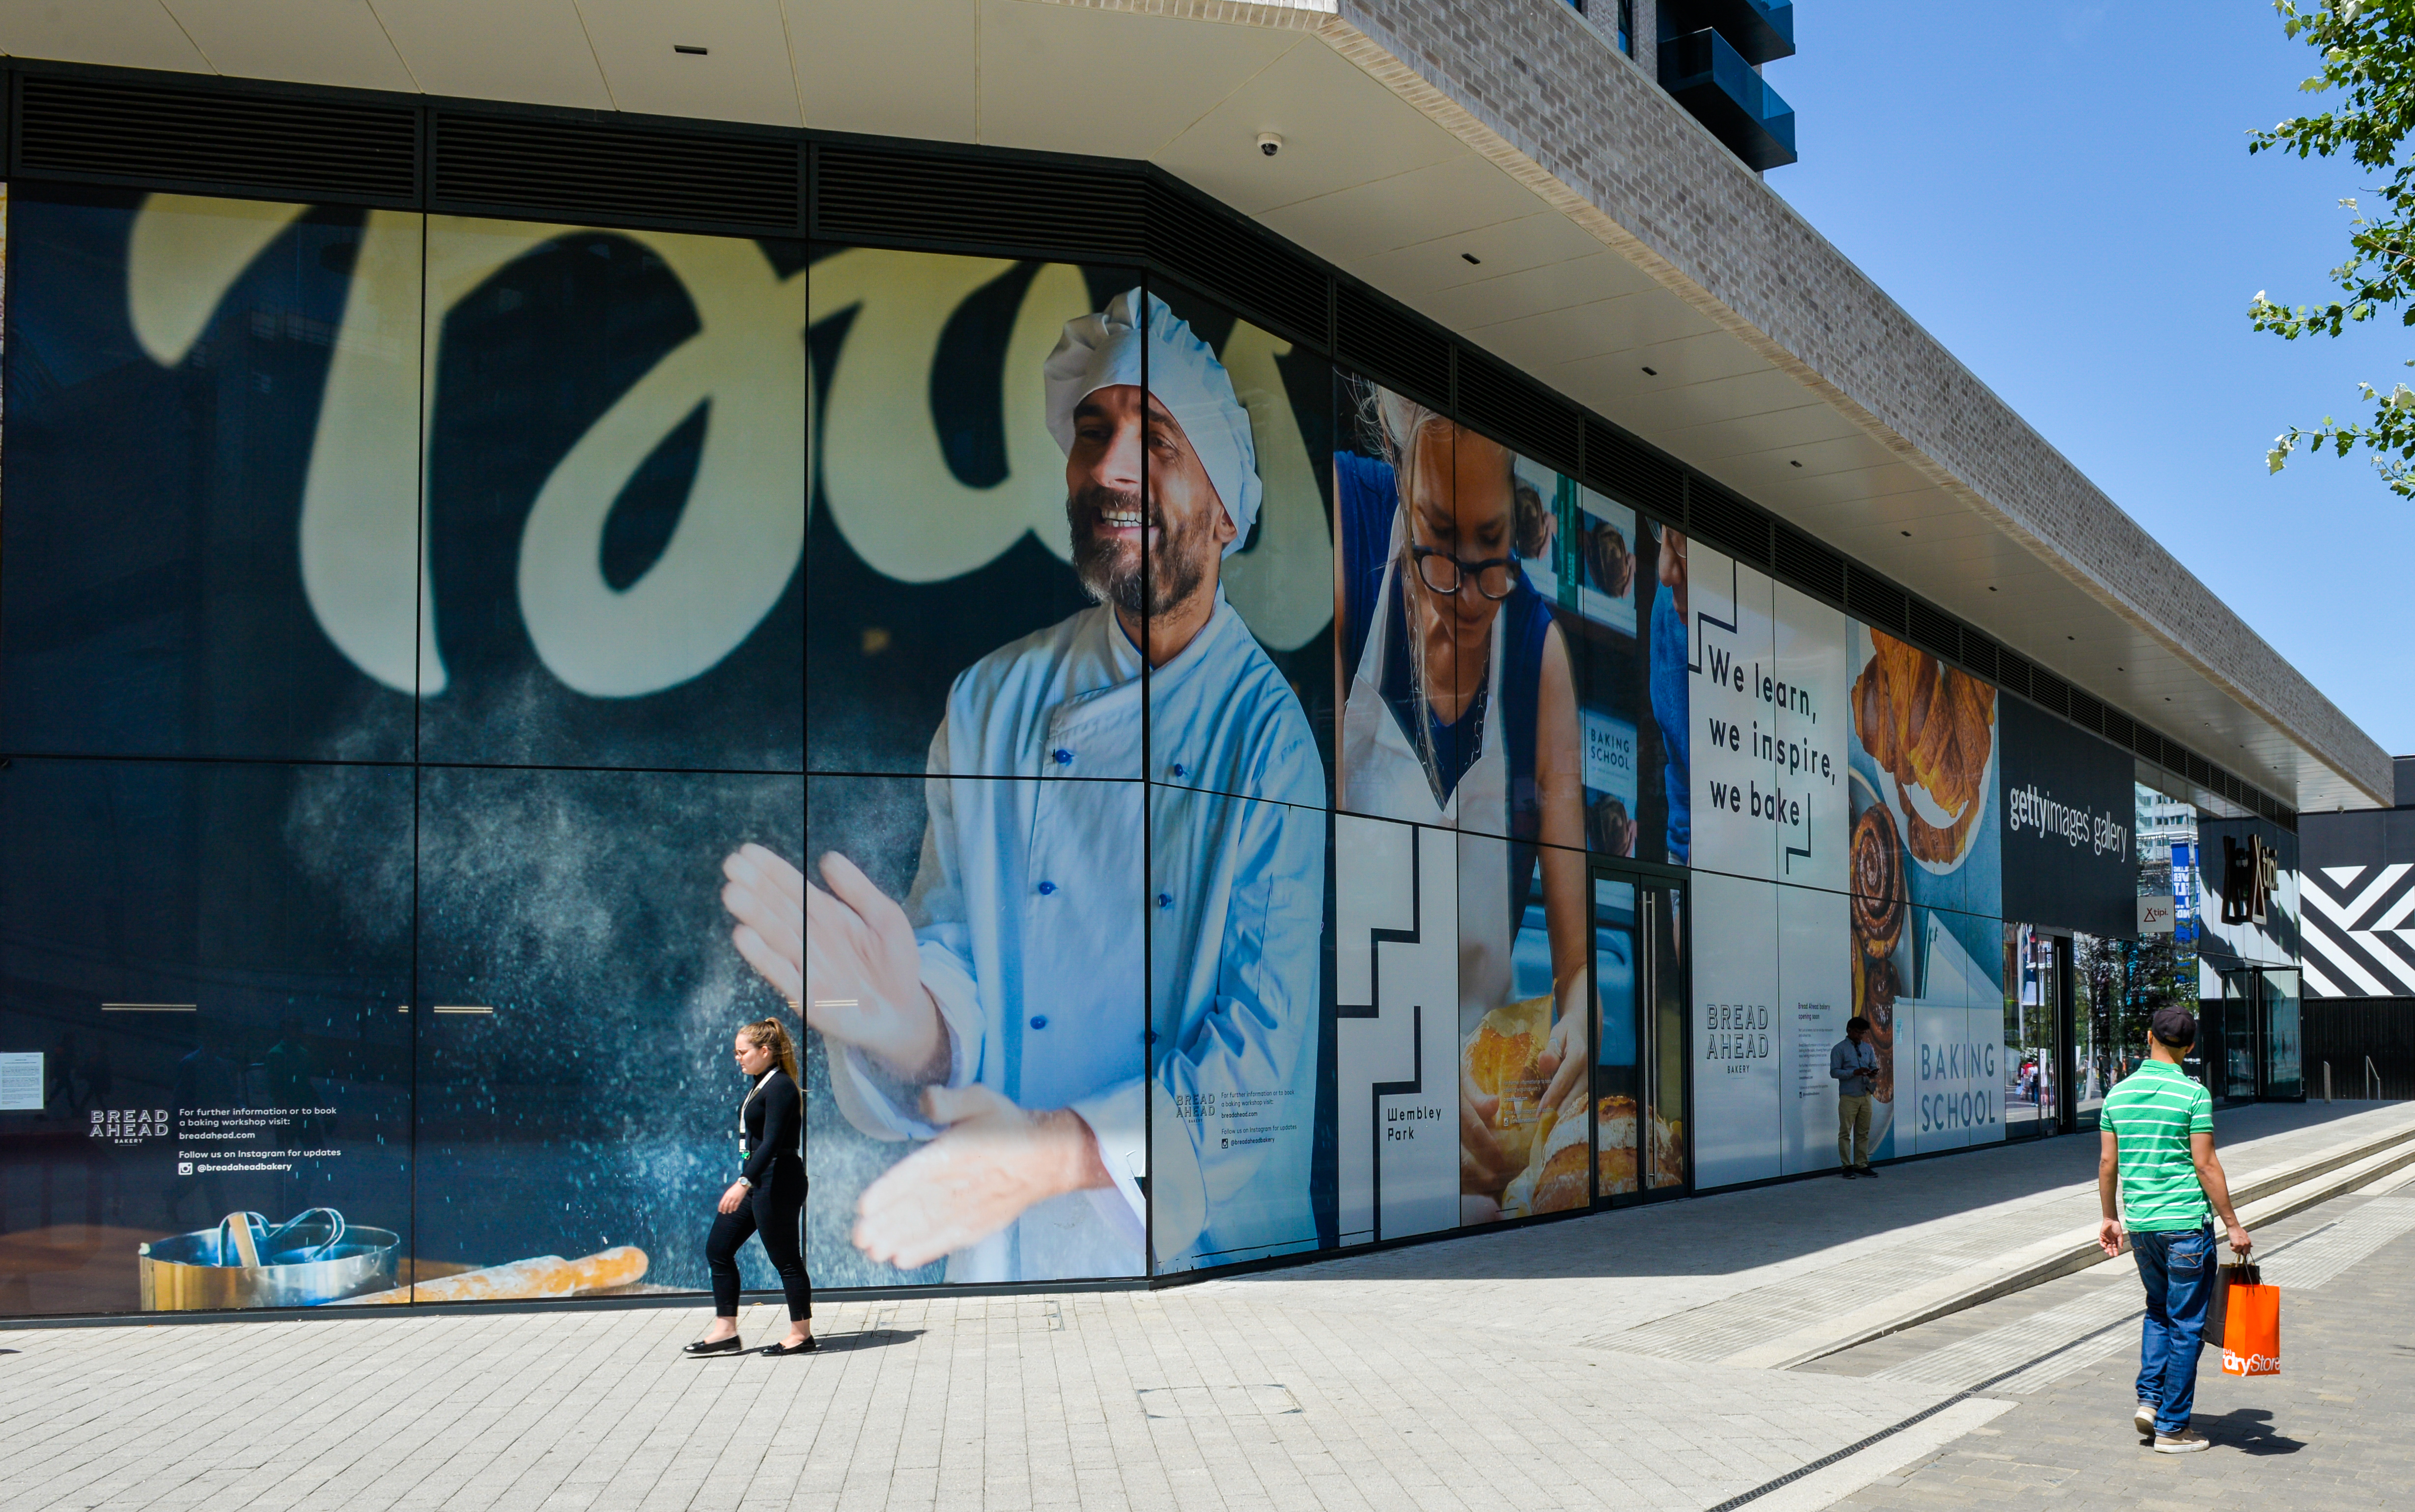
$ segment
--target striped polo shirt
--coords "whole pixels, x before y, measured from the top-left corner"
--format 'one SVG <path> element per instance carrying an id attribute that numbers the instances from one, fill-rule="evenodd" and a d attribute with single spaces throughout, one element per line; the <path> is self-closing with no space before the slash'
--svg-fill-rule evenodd
<path id="1" fill-rule="evenodd" d="M 2168 1232 L 2198 1229 L 2209 1220 L 2212 1209 L 2196 1173 L 2190 1152 L 2190 1135 L 2212 1130 L 2210 1092 L 2178 1067 L 2152 1057 L 2112 1089 L 2102 1106 L 2101 1126 L 2118 1136 L 2120 1186 L 2126 1226 L 2134 1232 Z"/>

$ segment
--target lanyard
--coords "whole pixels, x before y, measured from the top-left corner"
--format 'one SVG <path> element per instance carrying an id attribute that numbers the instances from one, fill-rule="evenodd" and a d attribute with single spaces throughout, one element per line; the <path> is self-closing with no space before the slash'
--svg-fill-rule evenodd
<path id="1" fill-rule="evenodd" d="M 737 1117 L 737 1125 L 742 1164 L 751 1157 L 745 1122 L 745 1110 L 753 1099 L 780 1069 L 776 1066 L 766 1071 L 742 1101 Z"/>

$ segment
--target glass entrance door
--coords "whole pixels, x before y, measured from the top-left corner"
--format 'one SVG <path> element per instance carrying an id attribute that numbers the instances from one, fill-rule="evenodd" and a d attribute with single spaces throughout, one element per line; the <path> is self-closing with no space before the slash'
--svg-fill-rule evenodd
<path id="1" fill-rule="evenodd" d="M 1594 875 L 1595 980 L 1598 1008 L 1594 1067 L 1597 1200 L 1623 1204 L 1680 1193 L 1687 1186 L 1685 915 L 1683 883 L 1601 869 Z"/>
<path id="2" fill-rule="evenodd" d="M 2220 1068 L 2214 1092 L 2227 1099 L 2252 1099 L 2258 1094 L 2258 1021 L 2263 1017 L 2259 1004 L 2260 991 L 2254 967 L 2222 971 Z"/>
<path id="3" fill-rule="evenodd" d="M 2292 969 L 2259 969 L 2262 1015 L 2261 1097 L 2294 1100 L 2303 1095 L 2299 973 Z"/>
<path id="4" fill-rule="evenodd" d="M 2061 983 L 2055 970 L 2054 938 L 2025 924 L 2005 925 L 2007 957 L 2004 1022 L 2005 1068 L 2004 1114 L 2007 1139 L 2018 1140 L 2060 1132 L 2058 1089 L 2060 1070 Z"/>

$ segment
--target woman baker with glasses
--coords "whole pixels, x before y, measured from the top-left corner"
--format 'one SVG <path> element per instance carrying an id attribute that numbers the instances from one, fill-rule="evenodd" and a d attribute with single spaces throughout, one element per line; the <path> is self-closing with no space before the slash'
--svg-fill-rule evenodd
<path id="1" fill-rule="evenodd" d="M 1462 1043 L 1513 996 L 1512 945 L 1539 876 L 1552 982 L 1552 1035 L 1534 1070 L 1551 1080 L 1537 1105 L 1582 1112 L 1587 1065 L 1587 956 L 1591 939 L 1579 719 L 1568 650 L 1547 602 L 1530 585 L 1517 560 L 1517 481 L 1509 450 L 1407 397 L 1358 382 L 1358 448 L 1336 456 L 1338 653 L 1344 681 L 1337 799 L 1345 810 L 1508 839 L 1459 846 L 1458 902 Z M 1462 1221 L 1489 1221 L 1522 1164 L 1503 1145 L 1500 1098 L 1462 1079 Z"/>

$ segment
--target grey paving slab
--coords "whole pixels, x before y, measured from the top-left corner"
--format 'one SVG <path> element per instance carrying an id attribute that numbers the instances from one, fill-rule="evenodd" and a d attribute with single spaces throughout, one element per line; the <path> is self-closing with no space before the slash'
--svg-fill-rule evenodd
<path id="1" fill-rule="evenodd" d="M 278 1505 L 367 1508 L 1702 1508 L 1771 1480 L 1943 1400 L 1958 1386 L 1859 1357 L 1829 1372 L 1749 1370 L 1668 1346 L 1681 1332 L 1652 1324 L 1718 1304 L 1731 1335 L 1788 1326 L 1792 1309 L 1845 1277 L 1908 1276 L 2023 1241 L 2084 1194 L 2092 1145 L 2068 1140 L 1899 1167 L 1882 1182 L 1791 1185 L 1159 1292 L 823 1302 L 824 1352 L 794 1360 L 681 1358 L 706 1309 L 294 1318 L 0 1330 L 0 1510 Z M 2415 1109 L 2248 1110 L 2223 1117 L 2236 1171 L 2415 1115 Z M 1975 1458 L 1952 1473 L 2008 1485 L 2018 1465 Z M 750 1339 L 777 1331 L 776 1309 L 750 1305 L 741 1324 Z"/>
<path id="2" fill-rule="evenodd" d="M 2341 1198 L 2273 1226 L 2258 1242 L 2275 1252 L 2266 1276 L 2283 1287 L 2283 1374 L 2244 1380 L 2223 1375 L 2215 1353 L 2201 1359 L 2195 1426 L 2214 1442 L 2206 1453 L 2180 1457 L 2153 1455 L 2128 1426 L 2137 1347 L 2134 1328 L 2123 1326 L 2118 1346 L 2013 1400 L 2018 1404 L 1990 1424 L 1833 1504 L 1838 1509 L 1934 1508 L 1943 1500 L 1972 1510 L 2086 1504 L 2125 1507 L 2262 1506 L 2306 1512 L 2415 1505 L 2415 1444 L 2407 1433 L 2405 1403 L 2415 1394 L 2415 1346 L 2405 1340 L 2405 1321 L 2415 1314 L 2415 1228 L 2404 1223 L 2408 1196 Z M 1949 1327 L 1932 1324 L 1799 1371 L 1882 1374 L 2007 1322 L 2024 1299 L 2002 1298 Z M 2099 1290 L 2134 1295 L 2134 1276 Z M 2077 1290 L 2061 1281 L 2038 1291 Z"/>

